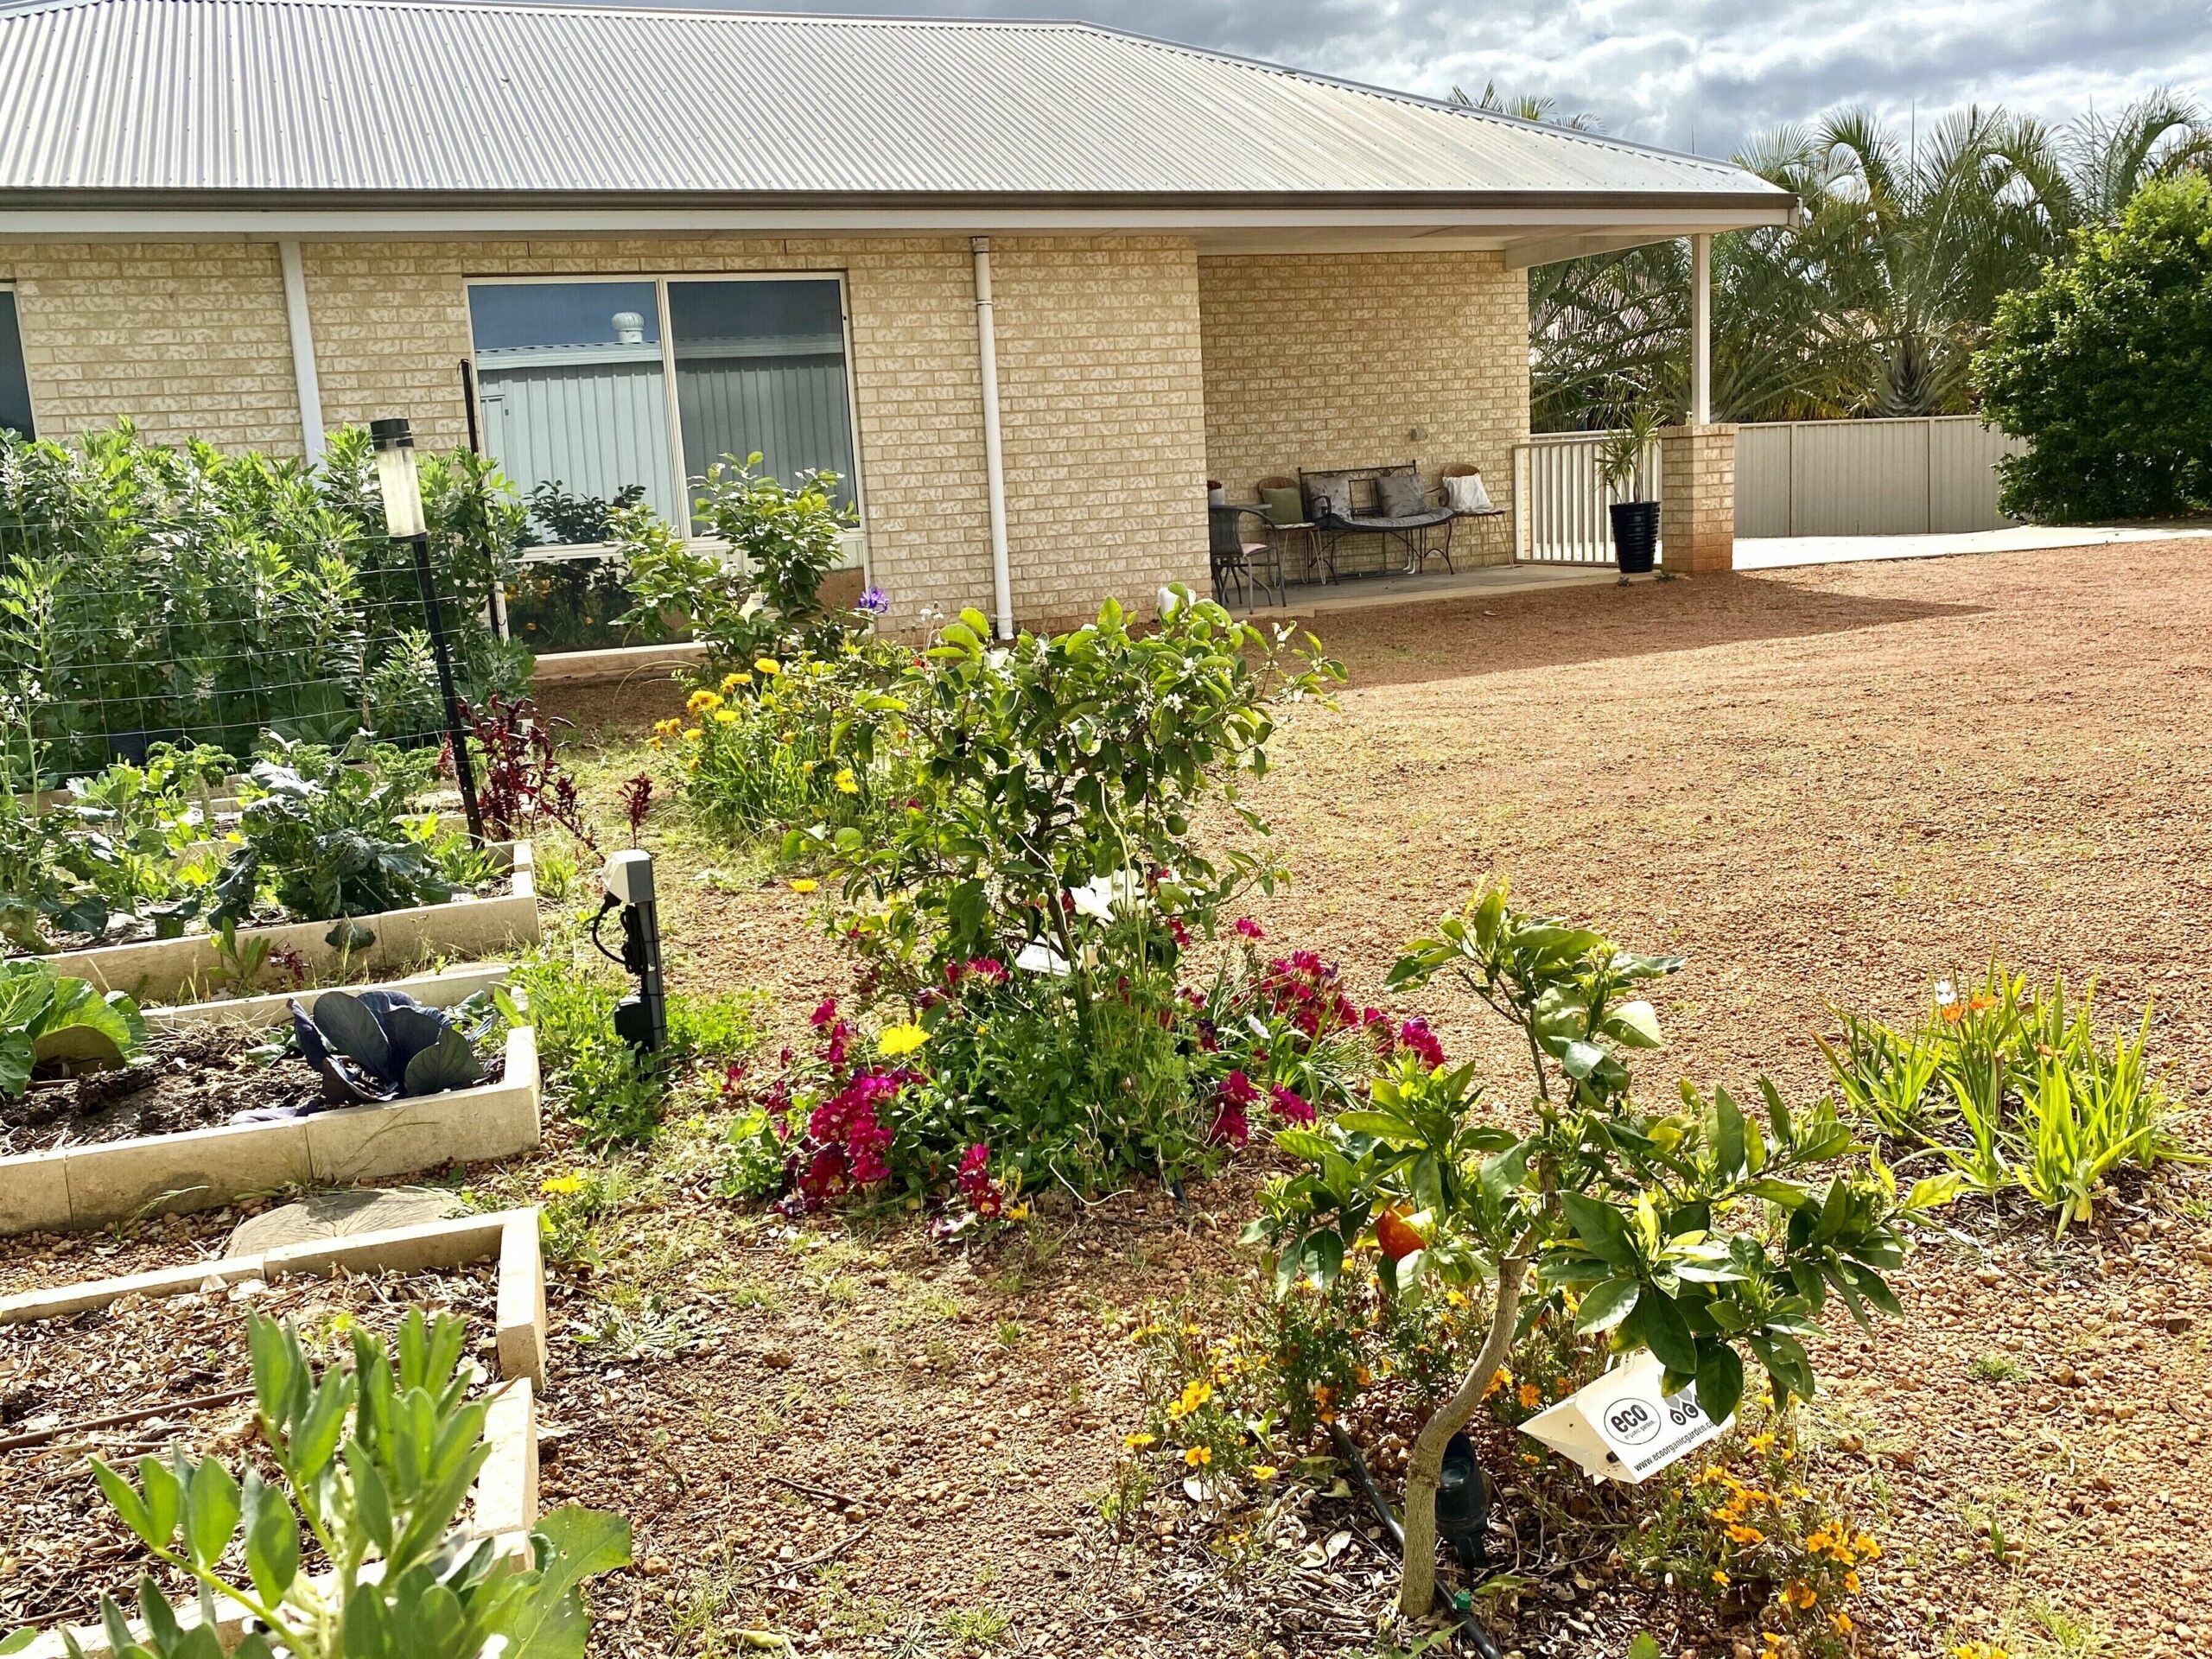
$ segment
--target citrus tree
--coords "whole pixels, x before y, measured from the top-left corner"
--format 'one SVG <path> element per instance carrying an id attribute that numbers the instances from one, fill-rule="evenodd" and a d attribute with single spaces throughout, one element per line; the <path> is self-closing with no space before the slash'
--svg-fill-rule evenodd
<path id="1" fill-rule="evenodd" d="M 1746 1354 L 1766 1373 L 1777 1408 L 1812 1395 L 1816 1382 L 1807 1344 L 1833 1294 L 1864 1324 L 1872 1310 L 1899 1312 L 1884 1276 L 1904 1258 L 1904 1225 L 1950 1198 L 1956 1182 L 1947 1175 L 1901 1192 L 1889 1168 L 1854 1142 L 1830 1103 L 1794 1113 L 1769 1081 L 1758 1083 L 1763 1114 L 1748 1113 L 1725 1088 L 1705 1093 L 1685 1083 L 1670 1110 L 1649 1110 L 1632 1099 L 1629 1057 L 1661 1046 L 1660 1023 L 1643 988 L 1680 970 L 1681 958 L 1622 950 L 1595 931 L 1513 909 L 1500 882 L 1407 949 L 1389 978 L 1400 989 L 1452 979 L 1517 1030 L 1526 1046 L 1532 1089 L 1526 1115 L 1510 1122 L 1488 1114 L 1471 1065 L 1453 1069 L 1406 1054 L 1373 1086 L 1369 1106 L 1275 1137 L 1304 1166 L 1271 1186 L 1247 1239 L 1268 1247 L 1279 1296 L 1306 1278 L 1325 1288 L 1352 1249 L 1372 1239 L 1386 1294 L 1400 1299 L 1489 1284 L 1494 1300 L 1484 1339 L 1452 1390 L 1419 1430 L 1406 1472 L 1402 1611 L 1425 1614 L 1434 1597 L 1435 1494 L 1447 1441 L 1468 1422 L 1521 1332 L 1548 1313 L 1662 1362 L 1669 1394 L 1690 1388 L 1713 1421 L 1726 1421 L 1745 1390 Z"/>

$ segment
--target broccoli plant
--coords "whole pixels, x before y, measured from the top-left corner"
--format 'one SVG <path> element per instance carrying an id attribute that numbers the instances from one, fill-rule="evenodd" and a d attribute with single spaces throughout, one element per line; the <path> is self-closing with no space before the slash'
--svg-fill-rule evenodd
<path id="1" fill-rule="evenodd" d="M 1519 1032 L 1535 1085 L 1526 1122 L 1485 1117 L 1473 1067 L 1432 1067 L 1408 1055 L 1373 1086 L 1369 1107 L 1276 1136 L 1306 1167 L 1272 1185 L 1246 1238 L 1271 1249 L 1279 1295 L 1306 1276 L 1325 1287 L 1355 1246 L 1375 1238 L 1386 1294 L 1417 1299 L 1430 1287 L 1494 1287 L 1486 1337 L 1451 1394 L 1419 1431 L 1406 1473 L 1402 1610 L 1423 1615 L 1434 1597 L 1435 1499 L 1443 1456 L 1507 1359 L 1516 1335 L 1543 1314 L 1570 1318 L 1584 1335 L 1608 1334 L 1618 1352 L 1648 1350 L 1662 1363 L 1669 1393 L 1690 1388 L 1713 1421 L 1726 1421 L 1743 1395 L 1746 1351 L 1765 1370 L 1777 1408 L 1812 1395 L 1816 1382 L 1807 1346 L 1832 1293 L 1864 1324 L 1871 1309 L 1900 1312 L 1883 1276 L 1904 1260 L 1904 1226 L 1954 1196 L 1955 1179 L 1937 1176 L 1901 1193 L 1891 1172 L 1853 1141 L 1829 1103 L 1796 1113 L 1761 1078 L 1764 1127 L 1722 1088 L 1706 1094 L 1683 1083 L 1679 1109 L 1659 1113 L 1632 1101 L 1627 1055 L 1661 1045 L 1657 1014 L 1639 988 L 1681 969 L 1681 958 L 1622 951 L 1596 931 L 1511 909 L 1499 883 L 1408 948 L 1389 976 L 1393 988 L 1419 988 L 1448 975 Z"/>
<path id="2" fill-rule="evenodd" d="M 484 1072 L 472 1038 L 451 1012 L 425 1005 L 403 991 L 376 988 L 359 994 L 330 990 L 317 998 L 312 1017 L 296 999 L 289 1004 L 299 1052 L 322 1075 L 324 1097 L 341 1105 L 365 1104 L 473 1086 L 483 1081 Z"/>
<path id="3" fill-rule="evenodd" d="M 528 1538 L 529 1565 L 520 1565 L 494 1540 L 454 1526 L 490 1449 L 484 1437 L 486 1403 L 467 1398 L 473 1376 L 462 1367 L 464 1327 L 447 1314 L 429 1324 L 419 1308 L 409 1311 L 393 1345 L 353 1332 L 353 1367 L 316 1372 L 289 1326 L 248 1316 L 258 1433 L 279 1474 L 272 1483 L 250 1467 L 240 1479 L 219 1459 L 141 1457 L 133 1479 L 95 1457 L 89 1460 L 100 1490 L 122 1522 L 156 1558 L 189 1576 L 199 1589 L 200 1620 L 185 1625 L 148 1574 L 138 1586 L 139 1631 L 112 1598 L 102 1597 L 101 1622 L 114 1659 L 221 1659 L 214 1620 L 219 1599 L 245 1610 L 251 1625 L 232 1650 L 237 1659 L 582 1659 L 590 1630 L 578 1587 L 582 1580 L 628 1564 L 629 1523 L 620 1516 L 568 1506 L 544 1516 Z M 330 1562 L 325 1574 L 302 1573 L 303 1533 Z M 18 1651 L 30 1638 L 22 1631 L 0 1643 L 0 1652 Z M 65 1630 L 62 1641 L 73 1659 L 83 1659 L 79 1644 Z"/>

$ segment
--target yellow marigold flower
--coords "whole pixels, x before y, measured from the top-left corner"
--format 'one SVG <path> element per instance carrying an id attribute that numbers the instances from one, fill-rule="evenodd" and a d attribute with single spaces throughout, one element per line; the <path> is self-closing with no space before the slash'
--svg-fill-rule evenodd
<path id="1" fill-rule="evenodd" d="M 725 696 L 733 692 L 751 678 L 749 674 L 740 671 L 734 671 L 726 675 L 721 683 L 720 689 Z"/>
<path id="2" fill-rule="evenodd" d="M 1362 1386 L 1368 1386 L 1373 1382 L 1373 1375 L 1366 1365 L 1361 1364 L 1356 1368 L 1354 1374 L 1357 1382 Z"/>
<path id="3" fill-rule="evenodd" d="M 669 717 L 656 722 L 653 727 L 654 733 L 664 736 L 674 734 L 682 726 L 681 719 L 675 717 Z"/>
<path id="4" fill-rule="evenodd" d="M 801 877 L 791 880 L 787 884 L 791 890 L 797 893 L 806 894 L 817 891 L 819 884 L 815 879 Z"/>
<path id="5" fill-rule="evenodd" d="M 1848 1634 L 1853 1628 L 1853 1622 L 1847 1612 L 1838 1609 L 1831 1617 L 1831 1624 L 1839 1634 Z"/>
<path id="6" fill-rule="evenodd" d="M 1492 1378 L 1484 1391 L 1484 1399 L 1511 1384 L 1513 1379 L 1510 1370 L 1501 1368 Z"/>
<path id="7" fill-rule="evenodd" d="M 859 793 L 859 784 L 853 772 L 849 766 L 840 770 L 835 777 L 835 785 L 839 792 L 849 795 Z"/>
<path id="8" fill-rule="evenodd" d="M 739 715 L 726 707 L 715 711 L 714 719 L 717 725 L 730 726 L 738 723 Z"/>
<path id="9" fill-rule="evenodd" d="M 1812 1586 L 1801 1580 L 1792 1580 L 1784 1588 L 1783 1598 L 1786 1602 L 1801 1611 L 1809 1610 L 1818 1601 L 1818 1595 Z"/>
<path id="10" fill-rule="evenodd" d="M 701 741 L 703 734 L 700 728 L 691 727 L 683 728 L 681 734 L 682 741 L 686 744 L 696 744 Z"/>
<path id="11" fill-rule="evenodd" d="M 1846 1572 L 1842 1580 L 1843 1586 L 1847 1592 L 1855 1594 L 1860 1592 L 1861 1584 L 1855 1570 Z"/>
<path id="12" fill-rule="evenodd" d="M 1155 1444 L 1158 1437 L 1149 1433 L 1140 1433 L 1124 1436 L 1125 1447 L 1130 1450 L 1140 1450 Z"/>
<path id="13" fill-rule="evenodd" d="M 1031 1213 L 1029 1205 L 1026 1203 L 1020 1203 L 1007 1207 L 1003 1213 L 1004 1219 L 1010 1222 L 1016 1222 L 1027 1219 Z"/>
<path id="14" fill-rule="evenodd" d="M 1878 1558 L 1881 1553 L 1881 1547 L 1873 1535 L 1865 1531 L 1859 1531 L 1853 1539 L 1853 1546 L 1857 1553 L 1861 1558 L 1870 1560 Z"/>
<path id="15" fill-rule="evenodd" d="M 1740 1524 L 1729 1524 L 1726 1529 L 1726 1536 L 1733 1541 L 1747 1547 L 1755 1547 L 1765 1542 L 1765 1535 L 1757 1529 Z"/>
<path id="16" fill-rule="evenodd" d="M 1186 1465 L 1196 1467 L 1210 1465 L 1212 1456 L 1210 1447 L 1200 1446 L 1187 1448 L 1183 1455 Z"/>
<path id="17" fill-rule="evenodd" d="M 776 660 L 764 657 L 754 660 L 753 671 L 766 677 L 774 677 L 782 672 L 781 664 Z"/>
<path id="18" fill-rule="evenodd" d="M 648 737 L 645 741 L 645 746 L 650 750 L 658 752 L 664 748 L 664 740 L 659 735 L 656 734 Z"/>
<path id="19" fill-rule="evenodd" d="M 921 1048 L 928 1040 L 929 1033 L 918 1024 L 907 1023 L 888 1028 L 879 1033 L 877 1040 L 880 1052 L 889 1058 L 898 1058 L 911 1054 Z"/>
<path id="20" fill-rule="evenodd" d="M 687 700 L 686 708 L 688 712 L 695 716 L 721 707 L 724 700 L 720 695 L 713 691 L 702 689 L 693 692 Z"/>
<path id="21" fill-rule="evenodd" d="M 1763 1453 L 1771 1448 L 1776 1439 L 1771 1432 L 1761 1432 L 1750 1437 L 1747 1443 L 1751 1451 Z"/>
<path id="22" fill-rule="evenodd" d="M 1717 1568 L 1711 1573 L 1712 1581 L 1717 1585 L 1725 1586 L 1731 1582 L 1730 1576 L 1725 1570 Z"/>
<path id="23" fill-rule="evenodd" d="M 1955 1648 L 1952 1650 L 1953 1659 L 2011 1659 L 2005 1649 L 1993 1643 L 1974 1642 Z"/>
<path id="24" fill-rule="evenodd" d="M 1253 1466 L 1250 1471 L 1255 1478 L 1261 1481 L 1267 1481 L 1274 1478 L 1278 1472 L 1274 1466 L 1262 1464 Z"/>
<path id="25" fill-rule="evenodd" d="M 566 1196 L 581 1192 L 587 1185 L 585 1179 L 580 1173 L 572 1172 L 544 1180 L 540 1186 L 543 1193 Z"/>
<path id="26" fill-rule="evenodd" d="M 1469 1298 L 1463 1293 L 1455 1289 L 1452 1289 L 1446 1292 L 1446 1300 L 1448 1306 L 1457 1308 L 1465 1308 L 1471 1305 Z"/>
<path id="27" fill-rule="evenodd" d="M 1524 1382 L 1520 1386 L 1518 1392 L 1519 1403 L 1523 1409 L 1534 1410 L 1542 1404 L 1542 1391 L 1535 1383 Z"/>

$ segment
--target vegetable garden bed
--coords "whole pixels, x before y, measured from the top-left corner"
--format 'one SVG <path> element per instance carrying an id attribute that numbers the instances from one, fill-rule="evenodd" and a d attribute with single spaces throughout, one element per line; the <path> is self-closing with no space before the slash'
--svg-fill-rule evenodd
<path id="1" fill-rule="evenodd" d="M 0 1495 L 29 1549 L 0 1591 L 0 1624 L 89 1619 L 102 1590 L 123 1593 L 150 1561 L 118 1521 L 98 1503 L 85 1453 L 122 1466 L 179 1446 L 189 1455 L 256 1456 L 245 1318 L 247 1309 L 291 1322 L 310 1350 L 342 1351 L 350 1328 L 387 1336 L 409 1304 L 454 1313 L 467 1323 L 481 1372 L 505 1380 L 492 1392 L 486 1433 L 493 1449 L 476 1482 L 472 1531 L 514 1539 L 537 1518 L 536 1390 L 543 1382 L 546 1351 L 543 1271 L 537 1211 L 528 1209 L 327 1240 L 0 1300 L 0 1372 L 10 1402 Z M 95 1627 L 75 1631 L 86 1656 L 109 1652 L 104 1636 Z M 28 1650 L 39 1659 L 65 1652 L 59 1634 L 48 1634 Z M 182 1578 L 161 1571 L 164 1589 L 181 1598 Z M 226 1638 L 234 1634 L 237 1609 L 219 1610 Z"/>
<path id="2" fill-rule="evenodd" d="M 234 949 L 291 963 L 311 983 L 343 969 L 372 971 L 408 968 L 434 956 L 480 957 L 537 943 L 540 934 L 531 844 L 524 840 L 488 849 L 507 866 L 506 892 L 491 897 L 470 898 L 347 918 L 371 938 L 349 950 L 332 941 L 337 928 L 327 919 L 244 927 L 236 930 Z M 225 980 L 224 942 L 217 934 L 206 933 L 58 953 L 44 958 L 57 972 L 85 979 L 102 990 L 120 989 L 143 1003 L 175 1001 L 203 994 Z"/>
<path id="3" fill-rule="evenodd" d="M 232 1069 L 226 1056 L 241 1056 L 269 1022 L 283 1018 L 287 997 L 270 996 L 159 1010 L 153 1019 L 160 1049 L 154 1065 L 85 1076 L 67 1085 L 74 1098 L 47 1108 L 33 1091 L 16 1115 L 24 1138 L 41 1144 L 0 1160 L 0 1234 L 89 1227 L 145 1214 L 205 1209 L 292 1185 L 348 1184 L 521 1153 L 538 1144 L 541 1086 L 534 1030 L 514 1024 L 496 1058 L 497 1077 L 479 1084 L 242 1124 L 222 1120 L 241 1107 L 302 1105 L 317 1090 L 316 1071 L 302 1059 L 289 1056 L 253 1070 Z M 378 989 L 404 991 L 434 1007 L 450 1007 L 504 978 L 504 969 L 481 969 L 408 980 Z M 327 992 L 297 999 L 311 1014 Z M 201 1074 L 183 1076 L 177 1061 Z"/>

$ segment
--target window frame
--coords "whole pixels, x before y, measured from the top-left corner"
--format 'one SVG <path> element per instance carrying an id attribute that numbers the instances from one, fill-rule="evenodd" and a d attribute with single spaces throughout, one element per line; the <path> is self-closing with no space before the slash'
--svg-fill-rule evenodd
<path id="1" fill-rule="evenodd" d="M 861 450 L 849 276 L 842 268 L 795 267 L 740 271 L 696 270 L 588 270 L 521 274 L 462 274 L 465 309 L 467 291 L 474 287 L 649 283 L 653 285 L 664 388 L 664 407 L 673 474 L 673 499 L 689 507 L 691 470 L 683 448 L 669 294 L 673 283 L 816 281 L 834 282 L 837 294 L 848 417 L 854 474 L 850 481 L 858 523 L 841 533 L 849 562 L 838 568 L 861 570 L 864 582 L 872 581 L 866 473 Z M 550 563 L 585 556 L 605 556 L 608 543 L 532 547 L 522 556 L 524 563 Z M 482 398 L 483 373 L 472 322 L 469 360 L 473 372 L 470 391 L 477 430 L 486 430 Z M 686 538 L 695 548 L 720 549 L 726 545 L 718 537 L 690 536 Z"/>
<path id="2" fill-rule="evenodd" d="M 29 441 L 35 441 L 43 424 L 29 367 L 28 343 L 23 327 L 23 312 L 18 283 L 13 279 L 0 278 L 0 295 L 6 295 L 13 316 L 17 345 L 16 367 L 22 378 L 25 402 L 30 416 L 31 429 L 28 436 Z"/>

